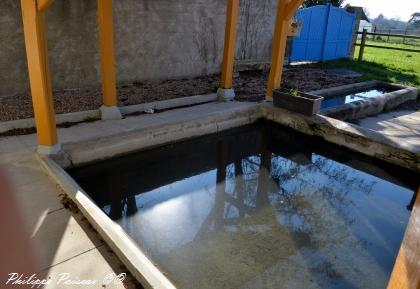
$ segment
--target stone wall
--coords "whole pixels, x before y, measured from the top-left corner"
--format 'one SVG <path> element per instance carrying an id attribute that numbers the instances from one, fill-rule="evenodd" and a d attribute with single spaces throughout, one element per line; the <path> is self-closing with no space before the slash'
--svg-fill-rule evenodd
<path id="1" fill-rule="evenodd" d="M 189 77 L 219 72 L 222 56 L 226 7 L 226 0 L 179 0 L 114 0 L 114 16 L 117 75 L 118 83 L 146 79 L 160 79 Z M 96 10 L 96 0 L 56 0 L 46 13 L 50 64 L 54 89 L 96 86 L 100 84 Z M 0 97 L 28 91 L 28 80 L 20 4 L 19 0 L 1 0 L 0 8 Z M 269 61 L 270 55 L 276 4 L 277 0 L 241 0 L 237 51 L 236 59 Z"/>

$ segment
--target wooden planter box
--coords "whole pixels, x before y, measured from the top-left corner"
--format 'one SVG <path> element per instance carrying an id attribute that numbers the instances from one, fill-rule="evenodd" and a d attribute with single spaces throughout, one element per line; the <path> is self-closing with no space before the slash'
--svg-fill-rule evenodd
<path id="1" fill-rule="evenodd" d="M 320 96 L 304 93 L 299 93 L 299 96 L 290 95 L 288 91 L 283 89 L 277 89 L 273 91 L 273 100 L 274 106 L 282 108 L 299 113 L 310 116 L 317 114 L 320 110 L 321 103 L 324 98 Z"/>

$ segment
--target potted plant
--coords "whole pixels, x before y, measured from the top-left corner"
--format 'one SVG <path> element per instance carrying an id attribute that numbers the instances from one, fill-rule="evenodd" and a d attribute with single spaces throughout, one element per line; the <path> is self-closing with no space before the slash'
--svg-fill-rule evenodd
<path id="1" fill-rule="evenodd" d="M 303 22 L 300 20 L 296 18 L 294 18 L 291 22 L 289 27 L 288 36 L 299 36 L 302 28 L 303 26 Z"/>
<path id="2" fill-rule="evenodd" d="M 273 100 L 274 106 L 290 110 L 299 113 L 310 116 L 317 114 L 320 110 L 321 103 L 324 98 L 320 96 L 299 92 L 298 88 L 288 89 L 284 88 L 281 88 L 273 90 Z"/>

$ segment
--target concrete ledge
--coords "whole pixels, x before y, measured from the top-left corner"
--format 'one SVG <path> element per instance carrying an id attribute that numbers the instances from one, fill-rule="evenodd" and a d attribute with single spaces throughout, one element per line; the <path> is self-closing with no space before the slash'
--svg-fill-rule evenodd
<path id="1" fill-rule="evenodd" d="M 234 107 L 230 110 L 204 114 L 199 112 L 191 116 L 185 115 L 185 111 L 175 111 L 173 115 L 166 120 L 154 123 L 141 127 L 130 127 L 130 130 L 120 130 L 120 132 L 112 135 L 101 137 L 86 141 L 70 143 L 62 145 L 67 156 L 64 158 L 59 156 L 55 158 L 59 163 L 65 167 L 70 165 L 75 166 L 106 159 L 160 145 L 194 137 L 201 136 L 244 125 L 254 123 L 261 115 L 258 105 L 252 104 L 247 105 L 243 104 L 238 107 Z"/>
<path id="2" fill-rule="evenodd" d="M 54 155 L 59 154 L 62 150 L 62 148 L 60 144 L 57 144 L 53 146 L 48 146 L 38 145 L 37 150 L 38 153 L 44 155 Z"/>
<path id="3" fill-rule="evenodd" d="M 346 94 L 350 94 L 356 90 L 361 90 L 365 89 L 382 84 L 382 82 L 374 80 L 370 81 L 355 83 L 339 86 L 322 89 L 308 92 L 308 93 L 328 97 Z"/>
<path id="4" fill-rule="evenodd" d="M 154 110 L 162 110 L 200 104 L 217 101 L 218 99 L 217 94 L 210 94 L 206 95 L 201 95 L 178 98 L 168 100 L 152 102 L 143 104 L 118 107 L 122 115 L 127 115 L 140 112 L 144 112 L 151 109 Z M 56 115 L 56 119 L 57 125 L 68 123 L 77 123 L 86 121 L 99 120 L 101 119 L 101 111 L 99 110 L 93 110 L 60 114 Z M 27 119 L 23 119 L 10 121 L 0 122 L 0 133 L 4 133 L 16 129 L 26 129 L 35 127 L 35 122 L 34 118 L 29 118 Z"/>
<path id="5" fill-rule="evenodd" d="M 178 98 L 167 100 L 148 103 L 120 107 L 120 110 L 123 115 L 126 115 L 139 112 L 143 112 L 150 109 L 157 110 L 162 110 L 192 105 L 201 104 L 209 102 L 217 101 L 217 94 L 210 94 L 208 95 L 201 95 L 186 97 Z"/>
<path id="6" fill-rule="evenodd" d="M 292 128 L 305 134 L 318 136 L 330 142 L 350 149 L 354 151 L 404 167 L 413 170 L 420 172 L 420 152 L 417 146 L 406 143 L 396 143 L 380 133 L 325 116 L 318 115 L 310 117 L 305 116 L 282 109 L 276 108 L 269 104 L 263 104 L 261 107 L 263 116 L 267 119 Z"/>
<path id="7" fill-rule="evenodd" d="M 75 123 L 80 122 L 97 119 L 100 119 L 100 110 L 88 110 L 90 111 L 85 111 L 62 114 L 56 115 L 56 121 L 58 125 L 66 123 Z M 24 129 L 31 128 L 35 127 L 35 121 L 33 117 L 28 119 L 24 119 L 16 120 L 12 121 L 0 122 L 0 133 L 4 133 L 11 130 L 18 129 Z"/>
<path id="8" fill-rule="evenodd" d="M 118 120 L 123 118 L 122 113 L 121 115 L 120 109 L 116 106 L 106 107 L 108 106 L 102 105 L 99 110 L 100 110 L 101 114 L 101 119 L 104 120 Z"/>
<path id="9" fill-rule="evenodd" d="M 217 92 L 218 100 L 233 100 L 235 97 L 235 93 L 233 88 L 229 89 L 219 88 Z"/>
<path id="10" fill-rule="evenodd" d="M 145 288 L 152 289 L 177 289 L 159 270 L 146 256 L 137 246 L 133 240 L 129 237 L 119 225 L 111 220 L 87 195 L 83 190 L 62 168 L 49 158 L 45 156 L 39 156 L 39 160 L 47 173 L 63 190 L 73 201 L 89 222 L 98 232 L 105 241 L 111 248 L 131 273 Z"/>

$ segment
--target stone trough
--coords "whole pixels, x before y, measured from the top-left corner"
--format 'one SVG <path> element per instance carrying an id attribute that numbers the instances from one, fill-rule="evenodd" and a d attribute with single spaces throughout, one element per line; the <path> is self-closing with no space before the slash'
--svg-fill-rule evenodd
<path id="1" fill-rule="evenodd" d="M 367 81 L 369 82 L 364 82 L 324 89 L 310 92 L 310 93 L 324 97 L 326 101 L 333 99 L 337 99 L 338 102 L 343 101 L 334 106 L 321 108 L 321 114 L 333 118 L 343 120 L 351 120 L 363 118 L 368 116 L 375 115 L 391 110 L 400 105 L 410 100 L 416 100 L 418 95 L 418 91 L 415 87 L 410 87 L 378 81 Z M 383 94 L 372 97 L 368 97 L 350 102 L 345 103 L 346 96 L 353 94 L 364 92 L 368 92 L 375 89 L 385 90 Z"/>

